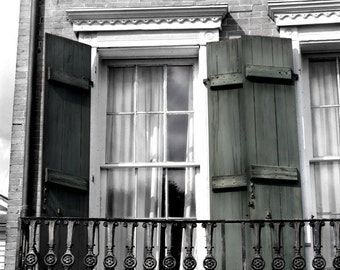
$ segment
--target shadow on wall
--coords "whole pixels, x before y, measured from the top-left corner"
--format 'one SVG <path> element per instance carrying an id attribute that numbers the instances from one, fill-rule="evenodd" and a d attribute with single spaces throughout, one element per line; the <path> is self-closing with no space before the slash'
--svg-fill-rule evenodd
<path id="1" fill-rule="evenodd" d="M 233 17 L 232 14 L 228 13 L 225 19 L 223 20 L 222 25 L 222 30 L 220 30 L 220 39 L 228 39 L 242 37 L 240 36 L 246 35 L 246 34 L 238 23 Z"/>

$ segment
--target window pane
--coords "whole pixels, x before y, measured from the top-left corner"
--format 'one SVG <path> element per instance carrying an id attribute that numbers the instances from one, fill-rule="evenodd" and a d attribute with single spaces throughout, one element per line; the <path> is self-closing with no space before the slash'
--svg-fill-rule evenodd
<path id="1" fill-rule="evenodd" d="M 160 217 L 162 212 L 163 190 L 163 168 L 138 168 L 138 183 L 137 202 L 138 200 L 137 209 L 138 217 L 143 218 L 155 218 Z"/>
<path id="2" fill-rule="evenodd" d="M 129 115 L 108 115 L 107 117 L 106 148 L 106 163 L 131 162 L 133 161 L 133 116 Z"/>
<path id="3" fill-rule="evenodd" d="M 134 79 L 135 67 L 116 67 L 114 68 L 110 68 L 109 75 L 108 100 L 107 98 L 107 112 L 132 112 L 134 107 Z"/>
<path id="4" fill-rule="evenodd" d="M 338 90 L 336 74 L 336 60 L 326 60 L 324 61 L 310 62 L 310 77 L 311 99 L 311 106 L 330 105 L 339 104 L 338 94 Z"/>
<path id="5" fill-rule="evenodd" d="M 130 217 L 135 217 L 135 200 L 136 196 L 135 185 L 134 169 L 115 169 L 113 170 L 107 170 L 107 207 L 106 212 L 107 218 Z"/>
<path id="6" fill-rule="evenodd" d="M 191 149 L 187 149 L 188 121 L 188 115 L 169 115 L 167 118 L 167 161 L 186 161 L 187 153 Z"/>
<path id="7" fill-rule="evenodd" d="M 169 204 L 168 209 L 170 218 L 171 217 L 184 217 L 184 212 L 185 190 L 185 170 L 183 169 L 169 169 L 167 170 L 168 176 L 168 196 Z"/>
<path id="8" fill-rule="evenodd" d="M 335 162 L 331 162 L 313 163 L 311 167 L 312 171 L 311 170 L 312 175 L 314 174 L 316 194 L 316 202 L 318 217 L 325 217 L 319 215 L 339 215 L 340 211 L 340 198 L 337 193 L 340 188 L 340 162 L 336 161 Z"/>
<path id="9" fill-rule="evenodd" d="M 137 123 L 136 128 L 136 162 L 158 162 L 163 161 L 164 138 L 163 133 L 163 115 L 151 114 L 153 115 L 137 115 L 136 119 Z"/>
<path id="10" fill-rule="evenodd" d="M 188 218 L 196 216 L 195 191 L 195 168 L 187 168 L 185 169 L 167 169 L 168 181 L 168 213 L 169 217 L 184 217 Z"/>
<path id="11" fill-rule="evenodd" d="M 192 110 L 192 66 L 168 66 L 167 73 L 167 109 L 170 111 L 179 111 Z"/>
<path id="12" fill-rule="evenodd" d="M 137 111 L 147 112 L 152 111 L 163 111 L 163 67 L 138 67 L 137 80 Z"/>
<path id="13" fill-rule="evenodd" d="M 315 157 L 327 156 L 332 155 L 340 155 L 339 147 L 340 149 L 339 136 L 339 108 L 316 108 L 312 110 L 312 117 L 313 139 L 313 153 Z"/>

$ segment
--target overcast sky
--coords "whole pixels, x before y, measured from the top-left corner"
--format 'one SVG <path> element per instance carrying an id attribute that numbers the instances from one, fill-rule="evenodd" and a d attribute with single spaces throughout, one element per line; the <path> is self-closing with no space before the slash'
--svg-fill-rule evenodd
<path id="1" fill-rule="evenodd" d="M 14 89 L 15 67 L 18 28 L 19 6 L 20 0 L 10 0 L 8 1 L 0 1 L 0 10 L 2 10 L 0 18 L 0 31 L 2 38 L 0 45 L 0 122 L 0 194 L 8 196 L 9 161 L 10 151 L 10 144 L 13 98 Z"/>

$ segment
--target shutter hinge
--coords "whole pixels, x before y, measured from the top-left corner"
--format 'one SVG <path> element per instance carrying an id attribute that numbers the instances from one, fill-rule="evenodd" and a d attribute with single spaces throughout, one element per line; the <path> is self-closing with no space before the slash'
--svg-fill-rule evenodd
<path id="1" fill-rule="evenodd" d="M 292 73 L 292 78 L 295 82 L 296 81 L 299 79 L 299 75 L 293 72 Z"/>

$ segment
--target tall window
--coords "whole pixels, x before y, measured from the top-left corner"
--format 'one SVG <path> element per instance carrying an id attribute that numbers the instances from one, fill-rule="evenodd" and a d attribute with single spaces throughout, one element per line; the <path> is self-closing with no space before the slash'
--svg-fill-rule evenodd
<path id="1" fill-rule="evenodd" d="M 312 126 L 313 156 L 311 160 L 311 174 L 315 189 L 316 212 L 318 218 L 340 218 L 340 199 L 338 195 L 340 188 L 340 88 L 339 57 L 330 57 L 332 58 L 310 59 L 309 66 L 310 90 L 311 110 Z M 333 236 L 329 231 L 325 231 L 323 237 L 323 252 L 330 263 L 334 253 L 334 241 Z"/>
<path id="2" fill-rule="evenodd" d="M 336 193 L 340 188 L 340 105 L 339 66 L 339 58 L 330 58 L 328 59 L 321 59 L 311 60 L 309 65 L 310 75 L 310 82 L 312 122 L 313 151 L 312 168 L 317 192 L 316 193 L 317 211 L 318 215 L 327 216 L 340 215 L 340 200 Z"/>
<path id="3" fill-rule="evenodd" d="M 187 63 L 175 63 L 149 62 L 136 62 L 130 65 L 124 65 L 110 66 L 108 70 L 108 86 L 106 124 L 106 145 L 105 162 L 111 166 L 106 175 L 106 217 L 111 218 L 123 217 L 128 218 L 192 218 L 196 216 L 195 195 L 195 177 L 197 166 L 194 165 L 194 145 L 193 122 L 194 118 L 193 103 L 193 64 Z M 137 228 L 136 251 L 138 256 L 142 257 L 144 249 L 144 236 L 142 228 Z M 179 262 L 182 230 L 178 228 L 177 239 L 172 245 L 177 246 L 178 253 L 177 258 Z M 125 242 L 125 234 L 122 230 L 118 235 L 118 241 Z M 163 238 L 159 228 L 157 236 L 159 242 Z M 157 256 L 162 256 L 160 249 Z"/>

